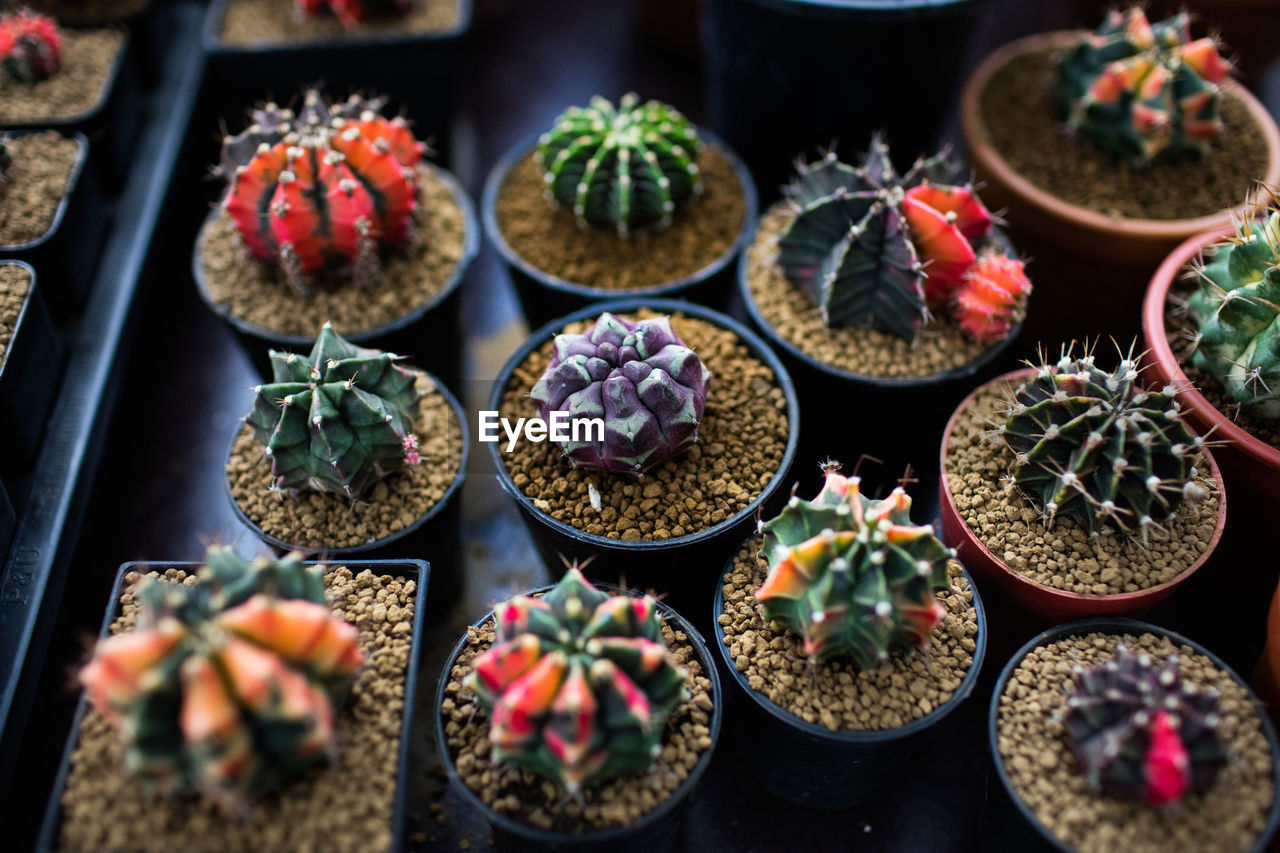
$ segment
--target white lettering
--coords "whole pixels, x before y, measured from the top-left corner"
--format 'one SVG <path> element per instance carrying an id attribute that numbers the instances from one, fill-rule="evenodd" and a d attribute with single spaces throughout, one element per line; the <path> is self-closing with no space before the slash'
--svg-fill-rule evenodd
<path id="1" fill-rule="evenodd" d="M 518 418 L 513 425 L 509 419 L 500 417 L 497 411 L 484 410 L 478 412 L 478 433 L 480 442 L 502 442 L 498 426 L 506 436 L 505 452 L 512 452 L 521 435 L 528 441 L 539 443 L 548 439 L 561 444 L 585 441 L 604 441 L 604 421 L 600 418 L 573 418 L 569 413 L 560 411 L 553 412 L 549 422 L 541 418 Z"/>
<path id="2" fill-rule="evenodd" d="M 479 418 L 479 440 L 482 442 L 494 442 L 498 440 L 498 412 L 486 410 L 478 412 Z"/>
<path id="3" fill-rule="evenodd" d="M 503 417 L 502 422 L 503 428 L 509 440 L 505 450 L 508 454 L 513 450 L 522 428 L 525 424 L 526 418 L 520 417 L 517 422 L 513 430 L 508 420 Z"/>

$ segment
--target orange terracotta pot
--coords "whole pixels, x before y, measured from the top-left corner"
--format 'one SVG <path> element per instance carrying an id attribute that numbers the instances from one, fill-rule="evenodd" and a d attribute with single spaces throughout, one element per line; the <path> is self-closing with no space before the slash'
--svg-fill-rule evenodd
<path id="1" fill-rule="evenodd" d="M 1262 654 L 1251 679 L 1251 685 L 1266 706 L 1273 722 L 1280 722 L 1280 586 L 1277 586 L 1272 598 L 1267 618 L 1266 640 Z"/>

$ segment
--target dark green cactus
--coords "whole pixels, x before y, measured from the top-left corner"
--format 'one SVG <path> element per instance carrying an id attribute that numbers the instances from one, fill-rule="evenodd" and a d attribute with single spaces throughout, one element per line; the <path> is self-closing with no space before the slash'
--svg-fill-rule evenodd
<path id="1" fill-rule="evenodd" d="M 273 383 L 255 387 L 255 406 L 245 419 L 271 459 L 274 484 L 279 489 L 310 489 L 361 498 L 371 486 L 388 474 L 419 461 L 414 426 L 422 394 L 415 385 L 419 372 L 401 365 L 402 356 L 354 346 L 338 336 L 326 322 L 309 356 L 272 351 Z"/>
<path id="2" fill-rule="evenodd" d="M 635 92 L 623 96 L 616 108 L 604 97 L 594 96 L 586 108 L 572 107 L 558 117 L 553 128 L 541 136 L 534 157 L 544 174 L 550 201 L 572 210 L 579 224 L 616 228 L 623 237 L 633 228 L 646 225 L 667 226 L 676 211 L 702 190 L 696 159 L 703 146 L 693 125 L 672 106 L 653 100 L 641 104 Z"/>

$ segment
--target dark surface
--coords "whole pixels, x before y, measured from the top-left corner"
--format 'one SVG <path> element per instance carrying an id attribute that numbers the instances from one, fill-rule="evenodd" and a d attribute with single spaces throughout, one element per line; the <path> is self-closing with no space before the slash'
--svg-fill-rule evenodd
<path id="1" fill-rule="evenodd" d="M 105 456 L 84 518 L 36 706 L 19 761 L 20 784 L 4 807 L 0 822 L 25 850 L 41 813 L 75 706 L 71 677 L 99 620 L 115 573 L 125 560 L 199 560 L 208 541 L 231 542 L 247 554 L 263 548 L 235 518 L 223 498 L 222 465 L 228 435 L 249 405 L 253 371 L 227 328 L 200 303 L 190 278 L 190 246 L 217 187 L 195 166 L 179 177 L 181 205 L 153 262 L 157 272 L 137 307 L 138 343 L 123 370 L 124 384 L 107 439 Z M 1031 849 L 1017 837 L 1018 821 L 1001 803 L 996 789 L 984 823 L 984 806 L 991 777 L 983 721 L 993 679 L 1011 652 L 1035 630 L 1006 604 L 986 595 L 993 625 L 987 663 L 975 694 L 935 733 L 900 786 L 869 807 L 825 813 L 791 806 L 764 793 L 734 754 L 751 743 L 734 743 L 727 729 L 706 777 L 690 803 L 675 850 L 715 851 Z M 634 35 L 626 4 L 601 0 L 539 0 L 509 3 L 485 30 L 475 33 L 452 145 L 454 169 L 475 197 L 485 173 L 510 147 L 548 123 L 561 109 L 600 93 L 615 97 L 628 90 L 674 102 L 695 121 L 705 120 L 699 66 Z M 464 627 L 501 597 L 548 581 L 510 500 L 500 491 L 483 448 L 475 447 L 463 498 L 467 590 L 456 607 L 428 627 L 417 702 L 406 836 L 414 850 L 488 849 L 489 831 L 481 818 L 445 787 L 431 741 L 434 679 Z M 1202 642 L 1247 676 L 1261 647 L 1265 610 L 1275 567 L 1217 559 L 1151 617 Z M 485 245 L 464 288 L 464 314 L 470 339 L 460 396 L 469 412 L 480 408 L 496 370 L 521 341 L 525 331 L 495 252 Z M 968 63 L 1011 37 L 1080 22 L 1068 4 L 999 0 L 986 6 L 974 32 Z M 206 112 L 190 137 L 195 163 L 212 162 L 218 118 Z M 1259 91 L 1275 105 L 1280 89 L 1273 76 Z M 918 506 L 929 505 L 933 483 L 916 485 Z M 1138 317 L 1130 328 L 1102 330 L 1127 338 L 1137 333 Z M 706 572 L 709 601 L 716 567 L 689 568 Z M 847 448 L 848 461 L 874 447 Z M 887 69 L 867 69 L 870 86 Z M 767 204 L 775 193 L 761 185 L 760 196 Z M 802 488 L 816 488 L 816 468 Z"/>

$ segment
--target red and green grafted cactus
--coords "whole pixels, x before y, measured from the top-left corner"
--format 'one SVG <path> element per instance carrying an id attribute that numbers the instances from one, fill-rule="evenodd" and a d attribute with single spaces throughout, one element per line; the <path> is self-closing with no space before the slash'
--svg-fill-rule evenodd
<path id="1" fill-rule="evenodd" d="M 794 495 L 779 515 L 759 525 L 764 537 L 763 553 L 770 566 L 768 577 L 754 595 L 764 606 L 766 618 L 779 621 L 801 637 L 805 654 L 821 662 L 837 656 L 850 657 L 863 669 L 874 669 L 895 650 L 928 647 L 932 630 L 947 613 L 933 592 L 948 586 L 946 564 L 955 555 L 933 533 L 932 527 L 912 525 L 909 515 L 911 500 L 900 487 L 880 502 L 861 496 L 858 478 L 841 476 L 838 463 L 824 465 L 825 484 L 813 501 L 803 501 Z"/>
<path id="2" fill-rule="evenodd" d="M 353 97 L 342 103 L 328 103 L 316 90 L 308 90 L 298 114 L 270 103 L 253 110 L 251 126 L 224 141 L 219 172 L 230 182 L 223 204 L 248 249 L 260 260 L 281 265 L 296 291 L 310 292 L 315 274 L 326 272 L 349 276 L 364 286 L 374 286 L 381 280 L 381 253 L 407 243 L 417 202 L 417 169 L 426 147 L 416 140 L 404 119 L 381 116 L 386 99 Z"/>
<path id="3" fill-rule="evenodd" d="M 1083 133 L 1100 149 L 1128 159 L 1136 165 L 1203 151 L 1207 142 L 1223 129 L 1219 115 L 1220 85 L 1232 68 L 1221 55 L 1216 40 L 1209 38 L 1191 40 L 1188 13 L 1180 13 L 1152 25 L 1141 8 L 1134 6 L 1125 11 L 1111 10 L 1097 32 L 1083 34 L 1078 44 L 1060 57 L 1058 68 L 1058 94 L 1067 111 L 1069 129 Z"/>
<path id="4" fill-rule="evenodd" d="M 360 499 L 380 478 L 420 461 L 414 425 L 423 393 L 415 386 L 419 372 L 401 365 L 402 356 L 355 346 L 338 336 L 326 322 L 309 356 L 272 351 L 273 383 L 256 386 L 254 408 L 245 418 L 270 460 L 276 488 L 321 490 Z"/>
<path id="5" fill-rule="evenodd" d="M 585 333 L 556 335 L 552 360 L 530 394 L 543 420 L 550 423 L 558 412 L 567 416 L 569 424 L 598 418 L 604 423 L 603 438 L 585 432 L 576 441 L 570 428 L 570 440 L 559 444 L 574 466 L 607 473 L 639 476 L 695 445 L 706 402 L 711 374 L 696 353 L 677 336 L 667 315 L 632 322 L 605 312 Z"/>
<path id="6" fill-rule="evenodd" d="M 139 611 L 135 629 L 101 641 L 79 676 L 94 707 L 118 727 L 125 744 L 125 770 L 164 792 L 201 792 L 231 810 L 242 808 L 255 795 L 280 787 L 307 769 L 326 760 L 334 750 L 333 729 L 335 707 L 364 660 L 353 627 L 334 614 L 326 603 L 320 569 L 303 567 L 299 555 L 246 562 L 228 548 L 212 548 L 195 587 L 146 581 L 136 589 Z"/>
<path id="7" fill-rule="evenodd" d="M 997 252 L 982 254 L 964 275 L 962 282 L 955 292 L 953 311 L 954 318 L 969 336 L 980 342 L 993 342 L 1005 338 L 1024 317 L 1031 284 L 1025 273 L 1024 262 Z"/>
<path id="8" fill-rule="evenodd" d="M 1219 721 L 1217 690 L 1203 689 L 1180 679 L 1178 658 L 1174 656 L 1159 666 L 1146 653 L 1134 654 L 1120 644 L 1114 657 L 1091 669 L 1076 666 L 1076 688 L 1068 694 L 1065 709 L 1060 715 L 1067 743 L 1084 772 L 1091 787 L 1119 797 L 1142 800 L 1156 807 L 1177 801 L 1189 793 L 1205 790 L 1230 758 L 1216 731 Z"/>
<path id="9" fill-rule="evenodd" d="M 53 19 L 35 14 L 26 9 L 20 9 L 11 13 L 0 15 L 0 70 L 9 80 L 27 84 L 33 84 L 49 78 L 59 70 L 61 62 L 62 44 L 60 33 Z"/>
<path id="10" fill-rule="evenodd" d="M 368 20 L 379 17 L 390 17 L 407 13 L 412 8 L 414 0 L 294 0 L 295 9 L 299 18 L 312 18 L 330 14 L 340 22 L 344 28 L 351 29 Z"/>
<path id="11" fill-rule="evenodd" d="M 518 596 L 494 609 L 496 643 L 476 659 L 467 683 L 489 714 L 493 760 L 519 764 L 573 791 L 630 770 L 646 770 L 660 751 L 664 725 L 671 712 L 688 698 L 684 674 L 665 644 L 656 601 L 651 597 L 610 596 L 591 585 L 577 568 L 571 568 L 560 582 L 542 597 Z"/>

